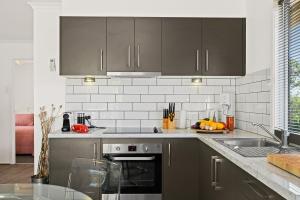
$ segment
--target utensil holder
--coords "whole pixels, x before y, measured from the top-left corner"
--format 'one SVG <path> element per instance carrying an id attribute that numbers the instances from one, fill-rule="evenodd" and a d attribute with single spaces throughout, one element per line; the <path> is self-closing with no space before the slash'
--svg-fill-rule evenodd
<path id="1" fill-rule="evenodd" d="M 163 127 L 162 125 L 163 129 L 168 129 L 169 119 L 167 118 L 163 118 Z"/>
<path id="2" fill-rule="evenodd" d="M 169 117 L 168 122 L 168 129 L 176 129 L 176 124 L 174 118 L 172 122 Z"/>

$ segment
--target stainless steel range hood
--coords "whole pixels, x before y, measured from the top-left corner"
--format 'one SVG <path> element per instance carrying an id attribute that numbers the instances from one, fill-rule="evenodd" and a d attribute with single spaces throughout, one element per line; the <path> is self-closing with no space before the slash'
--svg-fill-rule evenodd
<path id="1" fill-rule="evenodd" d="M 137 78 L 149 78 L 159 76 L 161 76 L 161 72 L 107 72 L 107 76 L 112 77 L 120 77 Z"/>

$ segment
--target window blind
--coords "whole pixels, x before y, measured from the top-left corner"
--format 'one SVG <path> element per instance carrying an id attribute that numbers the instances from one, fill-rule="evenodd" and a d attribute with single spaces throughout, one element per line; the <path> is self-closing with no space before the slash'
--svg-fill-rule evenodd
<path id="1" fill-rule="evenodd" d="M 291 133 L 300 134 L 300 0 L 282 0 L 278 2 L 275 24 L 275 40 L 276 38 L 275 51 L 276 58 L 275 65 L 275 103 L 274 101 L 275 126 L 287 130 Z"/>

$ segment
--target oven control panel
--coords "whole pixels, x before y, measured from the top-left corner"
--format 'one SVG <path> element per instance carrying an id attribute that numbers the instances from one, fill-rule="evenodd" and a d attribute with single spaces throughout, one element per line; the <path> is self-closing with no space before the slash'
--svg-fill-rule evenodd
<path id="1" fill-rule="evenodd" d="M 103 144 L 103 154 L 124 154 L 124 153 L 128 154 L 132 153 L 133 154 L 141 153 L 146 154 L 144 153 L 155 154 L 161 154 L 162 152 L 162 144 L 155 144 L 149 143 L 151 144 Z"/>

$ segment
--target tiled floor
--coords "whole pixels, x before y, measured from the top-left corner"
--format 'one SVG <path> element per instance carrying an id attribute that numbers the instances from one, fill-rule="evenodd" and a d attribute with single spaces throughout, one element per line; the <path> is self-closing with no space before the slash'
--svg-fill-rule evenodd
<path id="1" fill-rule="evenodd" d="M 30 183 L 31 181 L 31 177 L 33 174 L 33 164 L 17 164 L 15 165 L 0 165 L 0 184 L 17 183 Z"/>

